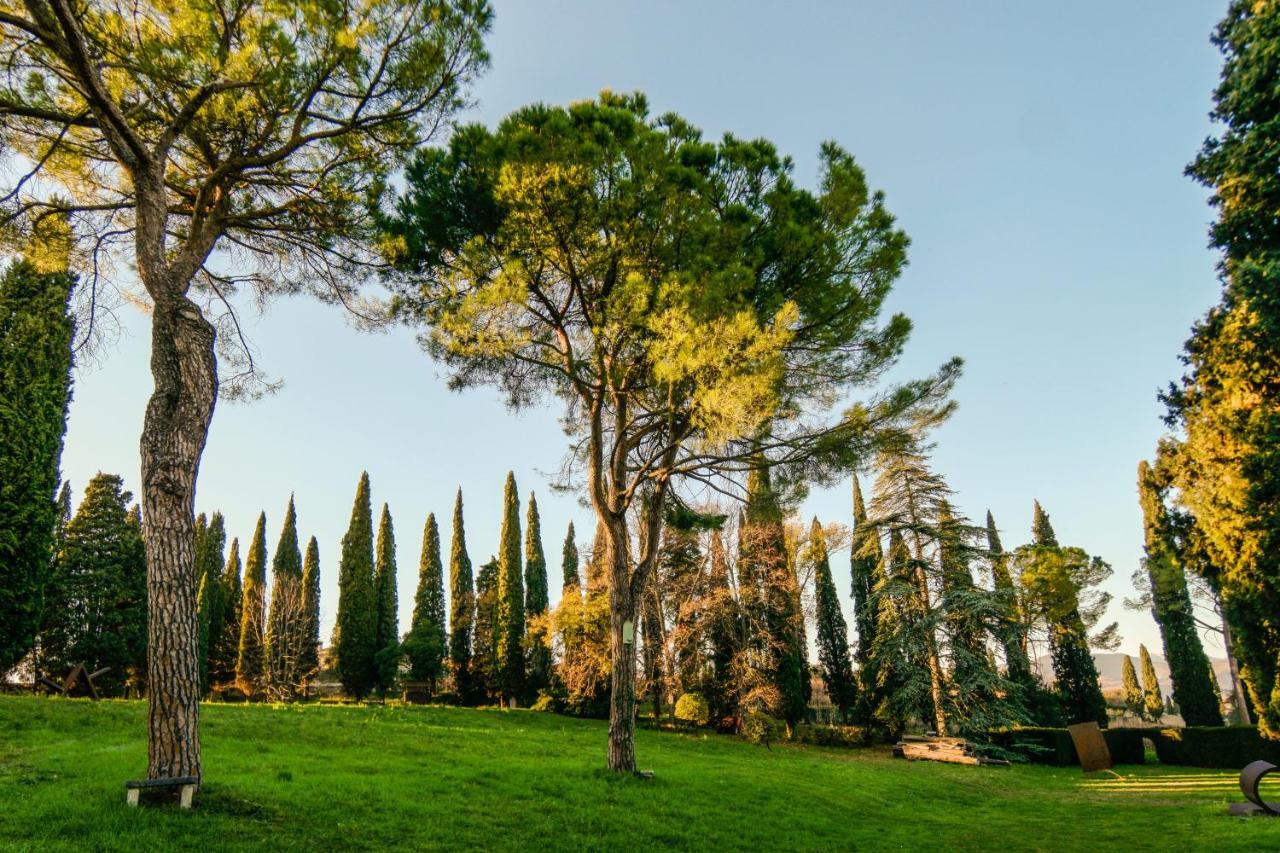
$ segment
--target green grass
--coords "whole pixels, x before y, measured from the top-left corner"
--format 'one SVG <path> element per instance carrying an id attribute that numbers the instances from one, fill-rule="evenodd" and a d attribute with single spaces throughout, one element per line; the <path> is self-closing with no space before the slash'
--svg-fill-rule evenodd
<path id="1" fill-rule="evenodd" d="M 884 750 L 842 751 L 780 745 L 768 750 L 729 738 L 640 731 L 637 743 L 641 766 L 656 771 L 656 779 L 616 778 L 603 771 L 605 725 L 530 712 L 441 708 L 208 705 L 201 709 L 206 784 L 191 813 L 168 806 L 127 809 L 121 783 L 142 775 L 145 765 L 144 704 L 0 696 L 0 848 L 21 850 L 310 849 L 482 848 L 487 849 L 771 849 L 1129 850 L 1150 849 L 1259 850 L 1280 848 L 1280 820 L 1229 818 L 1225 804 L 1240 798 L 1231 773 L 1147 767 L 1121 768 L 1129 782 L 1083 778 L 1078 769 L 966 767 L 900 761 Z"/>

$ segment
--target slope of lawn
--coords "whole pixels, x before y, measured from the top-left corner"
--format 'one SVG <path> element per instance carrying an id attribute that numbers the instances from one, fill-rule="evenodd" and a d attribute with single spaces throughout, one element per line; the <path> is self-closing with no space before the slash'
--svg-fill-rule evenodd
<path id="1" fill-rule="evenodd" d="M 884 750 L 842 751 L 790 746 L 756 747 L 728 737 L 638 733 L 640 764 L 657 772 L 655 780 L 620 779 L 603 772 L 605 724 L 531 712 L 408 707 L 258 706 L 207 705 L 201 709 L 206 785 L 189 814 L 170 806 L 127 809 L 121 783 L 144 773 L 143 703 L 0 696 L 0 848 L 21 850 L 300 849 L 316 850 L 464 847 L 490 849 L 801 849 L 1126 850 L 1149 849 L 1259 850 L 1280 848 L 1280 820 L 1228 818 L 1225 804 L 1240 798 L 1231 773 L 1146 767 L 1121 768 L 1131 781 L 1085 780 L 1078 770 L 1037 767 L 973 768 L 895 760 Z"/>

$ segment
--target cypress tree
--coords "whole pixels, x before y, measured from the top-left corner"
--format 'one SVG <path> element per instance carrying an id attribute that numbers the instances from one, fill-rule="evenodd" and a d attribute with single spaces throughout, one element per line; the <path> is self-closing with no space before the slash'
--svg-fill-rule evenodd
<path id="1" fill-rule="evenodd" d="M 853 478 L 854 523 L 851 546 L 851 575 L 855 625 L 857 633 L 858 694 L 857 719 L 864 724 L 872 722 L 874 710 L 879 704 L 877 679 L 874 664 L 875 631 L 878 620 L 874 595 L 884 576 L 884 558 L 878 531 L 869 525 L 866 508 L 857 474 Z"/>
<path id="2" fill-rule="evenodd" d="M 525 532 L 525 616 L 531 622 L 546 614 L 549 607 L 549 584 L 546 560 L 541 539 L 540 518 L 535 496 L 531 491 L 527 510 Z M 530 702 L 536 699 L 540 692 L 549 687 L 552 665 L 550 641 L 545 632 L 545 626 L 538 622 L 539 628 L 531 624 L 527 635 L 529 664 L 528 675 L 524 689 L 526 697 Z"/>
<path id="3" fill-rule="evenodd" d="M 824 532 L 816 516 L 811 526 L 809 555 L 814 567 L 817 639 L 819 659 L 828 695 L 846 720 L 853 711 L 858 697 L 852 669 L 847 626 L 839 604 L 839 597 L 832 576 Z"/>
<path id="4" fill-rule="evenodd" d="M 521 539 L 518 492 L 513 472 L 509 472 L 504 489 L 504 514 L 499 546 L 497 588 L 497 629 L 494 657 L 498 690 L 505 701 L 521 696 L 525 680 L 524 665 L 524 644 L 525 622 L 521 556 Z"/>
<path id="5" fill-rule="evenodd" d="M 357 699 L 363 699 L 374 688 L 377 678 L 375 658 L 377 651 L 377 604 L 374 579 L 374 552 L 369 479 L 366 471 L 360 477 L 348 530 L 342 539 L 339 569 L 339 596 L 336 627 L 336 653 L 339 678 L 347 694 Z"/>
<path id="6" fill-rule="evenodd" d="M 474 686 L 471 679 L 472 649 L 472 638 L 475 614 L 472 565 L 467 551 L 464 524 L 462 491 L 458 488 L 454 506 L 450 569 L 450 578 L 449 657 L 456 691 L 461 699 L 468 702 L 474 696 Z"/>
<path id="7" fill-rule="evenodd" d="M 1050 611 L 1049 630 L 1050 654 L 1057 685 L 1057 691 L 1067 723 L 1072 724 L 1094 720 L 1101 726 L 1107 726 L 1106 702 L 1101 690 L 1097 668 L 1089 648 L 1089 638 L 1079 606 L 1078 593 L 1070 583 L 1056 584 L 1056 594 L 1062 598 Z M 1052 560 L 1062 552 L 1048 516 L 1036 500 L 1033 509 L 1032 548 Z"/>
<path id="8" fill-rule="evenodd" d="M 299 631 L 301 639 L 301 648 L 298 663 L 298 671 L 305 697 L 306 686 L 319 668 L 320 632 L 320 569 L 317 537 L 311 536 L 308 542 L 303 564 L 302 581 L 303 600 L 302 621 Z"/>
<path id="9" fill-rule="evenodd" d="M 54 498 L 59 485 L 59 468 L 71 389 L 73 322 L 67 309 L 76 278 L 65 272 L 44 273 L 27 260 L 11 262 L 0 279 L 0 674 L 7 671 L 32 650 L 41 618 L 42 601 L 55 555 L 53 545 L 59 510 Z"/>
<path id="10" fill-rule="evenodd" d="M 265 637 L 267 683 L 274 698 L 293 699 L 301 686 L 300 657 L 302 653 L 305 616 L 302 579 L 303 569 L 299 543 L 294 499 L 291 494 L 278 544 L 272 562 L 272 590 Z"/>
<path id="11" fill-rule="evenodd" d="M 419 576 L 410 631 L 404 645 L 410 668 L 410 675 L 415 680 L 429 682 L 431 691 L 435 691 L 437 682 L 443 673 L 447 647 L 443 582 L 443 569 L 439 531 L 434 514 L 429 514 L 426 521 L 419 565 Z"/>
<path id="12" fill-rule="evenodd" d="M 204 513 L 199 513 L 194 520 L 193 547 L 197 588 L 196 605 L 197 645 L 197 674 L 201 696 L 207 695 L 209 688 L 210 623 L 212 616 L 211 611 L 213 607 L 212 592 L 207 582 L 206 569 L 203 563 L 203 554 L 208 533 L 208 519 Z"/>
<path id="13" fill-rule="evenodd" d="M 1198 633 L 1184 569 L 1179 557 L 1175 533 L 1164 502 L 1164 485 L 1144 459 L 1138 466 L 1138 492 L 1144 519 L 1144 564 L 1150 584 L 1153 616 L 1160 629 L 1164 653 L 1170 669 L 1173 699 L 1178 705 L 1188 726 L 1223 726 L 1219 693 L 1212 669 Z"/>
<path id="14" fill-rule="evenodd" d="M 261 512 L 258 520 L 246 560 L 243 586 L 238 656 L 236 663 L 236 679 L 238 688 L 249 697 L 260 696 L 265 686 L 266 668 L 264 641 L 265 625 L 266 568 L 267 556 L 265 544 L 265 512 Z"/>
<path id="15" fill-rule="evenodd" d="M 226 543 L 225 520 L 221 512 L 214 512 L 202 530 L 203 514 L 197 518 L 195 549 L 196 576 L 200 585 L 204 587 L 203 603 L 198 606 L 198 625 L 201 651 L 199 661 L 202 696 L 209 692 L 217 666 L 216 657 L 226 625 L 227 603 L 222 582 Z"/>
<path id="16" fill-rule="evenodd" d="M 130 508 L 133 495 L 124 489 L 121 477 L 100 472 L 89 482 L 80 505 L 66 527 L 64 541 L 48 585 L 46 619 L 40 635 L 44 666 L 57 678 L 73 666 L 83 662 L 89 670 L 110 669 L 95 682 L 105 693 L 115 693 L 128 686 L 141 687 L 144 680 L 147 633 L 146 563 L 141 531 Z"/>
<path id="17" fill-rule="evenodd" d="M 391 688 L 395 679 L 395 667 L 392 659 L 396 658 L 399 641 L 396 551 L 393 524 L 388 505 L 384 503 L 379 524 L 376 548 L 375 593 L 376 598 L 375 619 L 375 656 L 380 656 L 377 675 L 377 686 L 380 695 L 384 697 Z"/>
<path id="18" fill-rule="evenodd" d="M 579 554 L 575 539 L 575 529 L 572 521 L 570 521 L 568 527 L 562 550 L 562 563 L 563 589 L 580 589 Z"/>
<path id="19" fill-rule="evenodd" d="M 1127 713 L 1138 718 L 1145 718 L 1145 704 L 1143 694 L 1133 662 L 1130 656 L 1126 654 L 1123 659 L 1122 668 L 1122 700 Z"/>
<path id="20" fill-rule="evenodd" d="M 583 635 L 585 613 L 583 604 L 579 563 L 579 553 L 575 538 L 575 527 L 570 520 L 562 549 L 562 572 L 563 582 L 560 608 L 576 606 L 576 611 L 572 619 L 568 620 L 571 624 L 562 631 L 561 641 L 567 658 L 576 649 Z"/>
<path id="21" fill-rule="evenodd" d="M 238 538 L 233 538 L 220 579 L 221 598 L 224 603 L 221 631 L 211 631 L 211 642 L 212 656 L 209 674 L 210 684 L 214 687 L 223 687 L 235 681 L 235 668 L 238 652 L 242 604 L 242 567 L 239 551 Z"/>
<path id="22" fill-rule="evenodd" d="M 1036 685 L 1026 648 L 1026 630 L 1018 610 L 1017 591 L 1010 574 L 1007 556 L 1004 551 L 991 511 L 987 510 L 986 518 L 986 532 L 989 558 L 997 604 L 999 609 L 998 636 L 1004 655 L 1007 677 L 1011 682 L 1033 690 Z"/>
<path id="23" fill-rule="evenodd" d="M 497 559 L 493 558 L 481 565 L 476 577 L 472 668 L 473 686 L 473 700 L 478 701 L 483 698 L 501 695 L 496 659 L 496 649 L 498 642 L 498 588 L 499 564 Z"/>
<path id="24" fill-rule="evenodd" d="M 1164 698 L 1158 682 L 1151 657 L 1145 645 L 1140 645 L 1139 651 L 1142 675 L 1143 705 L 1147 720 L 1151 722 L 1159 722 L 1165 712 L 1166 707 Z"/>

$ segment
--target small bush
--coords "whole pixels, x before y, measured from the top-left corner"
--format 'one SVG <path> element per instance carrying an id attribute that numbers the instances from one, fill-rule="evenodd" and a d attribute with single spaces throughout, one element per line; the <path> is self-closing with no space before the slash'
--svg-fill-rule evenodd
<path id="1" fill-rule="evenodd" d="M 710 721 L 710 707 L 705 697 L 701 693 L 683 693 L 678 699 L 675 705 L 674 715 L 680 721 L 698 726 L 705 726 Z"/>
<path id="2" fill-rule="evenodd" d="M 847 748 L 864 747 L 870 745 L 873 739 L 872 730 L 860 726 L 816 725 L 800 724 L 793 730 L 791 738 L 795 742 L 834 747 Z"/>
<path id="3" fill-rule="evenodd" d="M 742 719 L 741 732 L 743 737 L 750 743 L 767 746 L 782 739 L 785 733 L 785 722 L 761 712 L 750 712 Z"/>

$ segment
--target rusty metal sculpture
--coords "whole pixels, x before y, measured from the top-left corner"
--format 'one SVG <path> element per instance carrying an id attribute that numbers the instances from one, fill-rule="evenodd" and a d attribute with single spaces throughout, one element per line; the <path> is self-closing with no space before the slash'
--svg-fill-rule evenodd
<path id="1" fill-rule="evenodd" d="M 1262 778 L 1278 768 L 1266 760 L 1258 760 L 1249 764 L 1241 771 L 1240 786 L 1243 794 L 1249 802 L 1231 804 L 1229 810 L 1232 815 L 1247 815 L 1266 814 L 1272 816 L 1280 816 L 1280 803 L 1269 803 L 1262 798 L 1259 789 Z"/>

